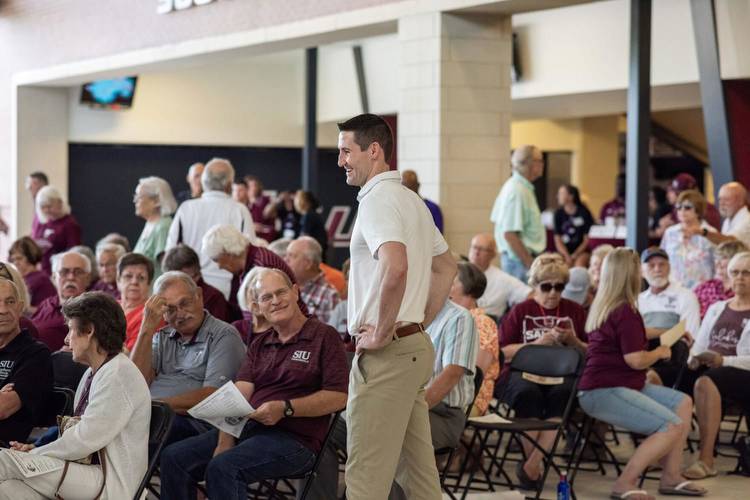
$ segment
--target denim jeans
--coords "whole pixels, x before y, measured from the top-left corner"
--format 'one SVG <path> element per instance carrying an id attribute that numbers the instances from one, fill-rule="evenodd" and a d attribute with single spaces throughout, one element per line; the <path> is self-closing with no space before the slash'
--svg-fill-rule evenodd
<path id="1" fill-rule="evenodd" d="M 528 270 L 524 265 L 522 261 L 506 252 L 501 252 L 501 267 L 503 271 L 518 279 L 525 284 L 527 283 L 527 274 Z"/>
<path id="2" fill-rule="evenodd" d="M 247 485 L 264 479 L 281 478 L 304 473 L 312 468 L 316 455 L 286 432 L 251 421 L 234 447 L 213 458 L 213 454 L 217 444 L 218 433 L 215 429 L 170 445 L 163 450 L 160 461 L 161 487 L 161 499 L 166 500 L 196 500 L 196 484 L 205 479 L 208 497 L 212 499 L 231 500 L 247 499 Z"/>
<path id="3" fill-rule="evenodd" d="M 596 419 L 639 434 L 650 435 L 656 432 L 663 432 L 667 430 L 669 424 L 682 424 L 681 418 L 675 414 L 677 408 L 687 395 L 676 390 L 646 383 L 642 390 L 638 391 L 624 387 L 604 388 L 578 392 L 578 398 L 580 406 L 587 414 Z"/>

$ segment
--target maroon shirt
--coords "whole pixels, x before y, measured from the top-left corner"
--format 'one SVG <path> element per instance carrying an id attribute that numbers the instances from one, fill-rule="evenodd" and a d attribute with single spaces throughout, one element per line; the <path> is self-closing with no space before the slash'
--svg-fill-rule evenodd
<path id="1" fill-rule="evenodd" d="M 36 312 L 32 315 L 31 319 L 38 332 L 38 340 L 46 344 L 52 352 L 59 350 L 64 344 L 64 340 L 68 333 L 68 329 L 61 311 L 61 304 L 57 294 L 42 302 L 39 306 Z"/>
<path id="2" fill-rule="evenodd" d="M 513 307 L 509 313 L 505 316 L 502 322 L 499 342 L 501 348 L 513 344 L 521 344 L 532 343 L 539 339 L 547 330 L 554 327 L 560 318 L 568 319 L 572 325 L 577 337 L 584 342 L 588 341 L 585 331 L 586 312 L 580 305 L 572 301 L 562 298 L 557 309 L 545 309 L 537 302 L 532 297 Z M 510 369 L 510 364 L 506 362 L 500 377 L 501 381 L 508 376 Z"/>
<path id="3" fill-rule="evenodd" d="M 250 244 L 247 253 L 245 270 L 238 274 L 234 275 L 232 281 L 229 302 L 232 306 L 238 306 L 236 296 L 244 276 L 252 269 L 257 266 L 271 268 L 280 270 L 287 274 L 293 283 L 297 283 L 294 274 L 282 258 L 267 249 Z M 302 300 L 301 293 L 298 302 L 301 311 L 307 316 L 309 316 L 308 309 Z"/>
<path id="4" fill-rule="evenodd" d="M 47 274 L 41 271 L 33 271 L 24 276 L 24 281 L 27 287 L 30 297 L 31 306 L 36 307 L 44 300 L 52 296 L 57 294 L 57 290 Z"/>
<path id="5" fill-rule="evenodd" d="M 98 291 L 103 292 L 108 294 L 114 298 L 119 301 L 120 299 L 120 293 L 116 285 L 107 283 L 100 279 L 99 279 L 88 289 L 91 291 Z"/>
<path id="6" fill-rule="evenodd" d="M 269 197 L 265 195 L 261 195 L 252 202 L 248 204 L 248 208 L 251 214 L 254 223 L 260 223 L 262 227 L 260 230 L 256 230 L 256 235 L 270 242 L 276 239 L 275 222 L 275 218 L 266 218 L 263 214 L 266 207 L 271 201 Z"/>
<path id="7" fill-rule="evenodd" d="M 223 321 L 230 323 L 243 317 L 240 309 L 229 304 L 222 293 L 218 289 L 207 283 L 202 278 L 196 283 L 202 289 L 204 307 L 215 317 Z"/>
<path id="8" fill-rule="evenodd" d="M 254 383 L 254 390 L 249 402 L 255 408 L 268 401 L 281 401 L 304 397 L 321 390 L 347 393 L 349 370 L 342 342 L 335 329 L 310 317 L 304 324 L 298 334 L 286 343 L 281 342 L 275 330 L 258 333 L 248 347 L 247 356 L 237 376 L 237 380 Z M 320 450 L 331 419 L 327 416 L 315 417 L 284 417 L 275 425 L 280 429 L 290 433 L 304 445 L 317 454 Z"/>
<path id="9" fill-rule="evenodd" d="M 37 329 L 33 323 L 28 317 L 22 316 L 19 320 L 19 325 L 21 330 L 25 330 L 30 334 L 33 339 L 39 340 L 39 333 Z"/>
<path id="10" fill-rule="evenodd" d="M 52 255 L 62 252 L 74 246 L 81 244 L 81 229 L 79 225 L 72 215 L 68 214 L 56 220 L 51 220 L 34 228 L 32 237 L 43 251 L 42 270 L 51 276 L 51 266 L 50 259 Z"/>
<path id="11" fill-rule="evenodd" d="M 611 312 L 609 316 L 599 328 L 588 333 L 588 346 L 584 371 L 578 387 L 581 391 L 601 388 L 624 387 L 640 391 L 644 387 L 646 378 L 646 370 L 636 370 L 628 366 L 624 359 L 625 354 L 647 350 L 647 339 L 644 325 L 641 315 L 628 304 L 622 304 Z"/>
<path id="12" fill-rule="evenodd" d="M 714 351 L 724 356 L 737 356 L 737 345 L 742 335 L 745 325 L 750 319 L 750 311 L 734 311 L 727 305 L 717 319 L 709 335 L 709 341 L 708 350 Z"/>

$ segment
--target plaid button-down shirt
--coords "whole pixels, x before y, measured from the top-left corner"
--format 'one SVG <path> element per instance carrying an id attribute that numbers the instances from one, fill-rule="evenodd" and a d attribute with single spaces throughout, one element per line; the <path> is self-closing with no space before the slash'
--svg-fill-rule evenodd
<path id="1" fill-rule="evenodd" d="M 320 272 L 318 276 L 306 283 L 301 288 L 301 296 L 302 300 L 306 305 L 310 314 L 315 316 L 322 322 L 327 323 L 331 314 L 335 307 L 341 300 L 339 295 L 335 288 L 326 281 L 324 273 Z"/>

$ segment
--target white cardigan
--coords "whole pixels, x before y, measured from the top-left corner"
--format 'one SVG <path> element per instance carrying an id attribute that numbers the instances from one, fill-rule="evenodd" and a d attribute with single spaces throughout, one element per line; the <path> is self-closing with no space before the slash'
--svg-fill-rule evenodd
<path id="1" fill-rule="evenodd" d="M 716 322 L 723 312 L 728 303 L 732 299 L 721 301 L 715 303 L 709 307 L 702 322 L 699 332 L 692 347 L 690 355 L 691 358 L 699 354 L 708 350 L 711 332 Z M 737 356 L 723 356 L 723 366 L 729 366 L 750 371 L 750 321 L 748 321 L 743 329 L 741 336 L 736 347 Z"/>
<path id="2" fill-rule="evenodd" d="M 151 413 L 151 401 L 148 387 L 140 371 L 128 357 L 121 353 L 102 366 L 94 376 L 90 390 L 89 403 L 79 423 L 54 442 L 32 450 L 33 453 L 69 460 L 80 459 L 103 448 L 106 455 L 107 477 L 103 498 L 118 499 L 132 498 L 147 469 L 148 457 L 148 438 Z M 82 389 L 91 370 L 85 372 L 78 386 L 75 399 L 76 406 L 80 398 Z"/>

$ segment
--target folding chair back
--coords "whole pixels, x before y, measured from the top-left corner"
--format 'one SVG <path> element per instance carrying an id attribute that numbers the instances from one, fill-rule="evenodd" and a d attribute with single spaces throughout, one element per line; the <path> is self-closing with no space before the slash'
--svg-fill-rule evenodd
<path id="1" fill-rule="evenodd" d="M 341 410 L 334 413 L 331 418 L 328 429 L 322 444 L 320 451 L 316 456 L 311 470 L 302 477 L 306 478 L 304 487 L 298 500 L 304 500 L 306 497 L 312 485 L 312 482 L 317 478 L 319 465 L 320 465 L 322 457 L 326 450 L 328 443 L 332 436 L 336 425 L 336 423 L 342 410 Z"/>
<path id="2" fill-rule="evenodd" d="M 63 387 L 71 390 L 76 391 L 82 377 L 88 367 L 85 365 L 73 361 L 71 352 L 57 351 L 51 355 L 53 369 L 54 383 L 56 387 Z"/>
<path id="3" fill-rule="evenodd" d="M 171 408 L 165 403 L 161 401 L 152 401 L 151 406 L 151 415 L 149 433 L 149 450 L 151 450 L 147 470 L 134 496 L 134 500 L 139 500 L 143 491 L 148 485 L 159 461 L 159 456 L 171 427 L 174 418 L 174 414 Z"/>
<path id="4" fill-rule="evenodd" d="M 38 422 L 38 426 L 43 427 L 57 426 L 57 421 L 56 417 L 59 415 L 71 415 L 73 411 L 73 406 L 75 395 L 74 391 L 64 387 L 54 387 L 47 407 L 47 411 L 43 420 Z"/>
<path id="5" fill-rule="evenodd" d="M 579 351 L 574 348 L 533 344 L 525 346 L 517 351 L 511 362 L 511 371 L 515 371 L 527 373 L 542 377 L 577 377 L 582 369 L 583 357 Z"/>

